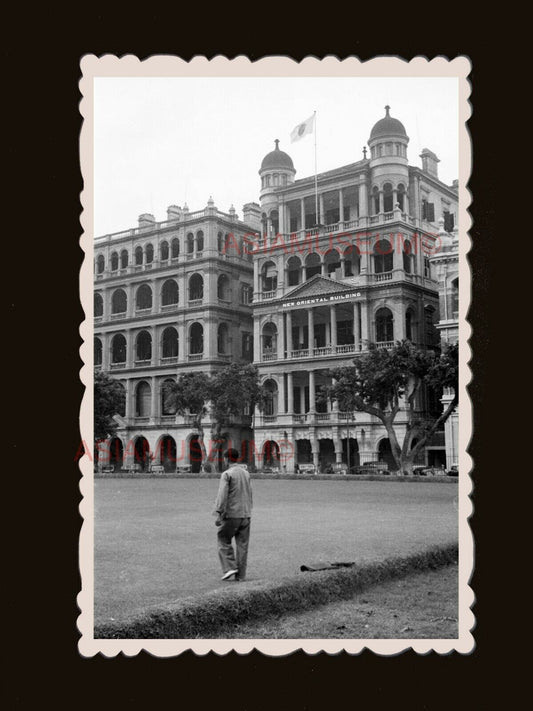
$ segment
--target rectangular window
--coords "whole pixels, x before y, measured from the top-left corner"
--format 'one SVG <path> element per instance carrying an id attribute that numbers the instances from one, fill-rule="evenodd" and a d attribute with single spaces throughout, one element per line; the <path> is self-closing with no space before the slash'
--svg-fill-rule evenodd
<path id="1" fill-rule="evenodd" d="M 247 332 L 242 333 L 242 338 L 241 342 L 242 346 L 241 352 L 242 358 L 247 360 L 251 360 L 253 356 L 253 334 Z"/>
<path id="2" fill-rule="evenodd" d="M 422 219 L 428 222 L 435 222 L 435 216 L 434 203 L 429 203 L 426 199 L 422 199 Z"/>
<path id="3" fill-rule="evenodd" d="M 447 232 L 451 232 L 453 230 L 454 226 L 454 215 L 448 211 L 444 211 L 443 215 L 444 219 L 444 228 Z"/>

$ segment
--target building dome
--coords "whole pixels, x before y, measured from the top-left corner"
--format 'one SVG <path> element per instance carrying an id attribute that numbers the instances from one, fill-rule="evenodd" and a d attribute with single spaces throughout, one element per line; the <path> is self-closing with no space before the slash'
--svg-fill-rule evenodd
<path id="1" fill-rule="evenodd" d="M 389 115 L 390 106 L 385 106 L 386 116 L 377 122 L 372 129 L 369 140 L 375 139 L 386 136 L 398 136 L 407 137 L 406 131 L 403 125 L 399 120 L 392 117 Z"/>
<path id="2" fill-rule="evenodd" d="M 291 157 L 285 152 L 280 150 L 278 145 L 280 140 L 276 139 L 275 142 L 276 148 L 266 155 L 263 160 L 261 166 L 261 171 L 266 170 L 282 169 L 294 171 L 294 166 Z"/>

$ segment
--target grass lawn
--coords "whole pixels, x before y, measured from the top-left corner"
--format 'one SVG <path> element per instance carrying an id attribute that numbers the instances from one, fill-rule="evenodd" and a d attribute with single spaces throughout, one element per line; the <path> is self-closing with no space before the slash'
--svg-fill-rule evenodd
<path id="1" fill-rule="evenodd" d="M 369 588 L 351 599 L 325 605 L 300 613 L 267 618 L 258 622 L 221 629 L 216 638 L 247 639 L 449 639 L 458 638 L 457 608 L 458 604 L 458 565 L 451 565 L 440 569 L 414 574 Z"/>
<path id="2" fill-rule="evenodd" d="M 314 481 L 254 480 L 254 505 L 247 577 L 255 583 L 275 580 L 288 576 L 310 574 L 298 572 L 300 564 L 320 561 L 344 561 L 369 562 L 391 556 L 413 553 L 439 544 L 457 541 L 457 489 L 455 485 L 418 482 Z M 168 479 L 160 480 L 96 479 L 95 484 L 95 622 L 103 623 L 143 612 L 150 608 L 232 585 L 243 586 L 247 583 L 222 583 L 216 547 L 216 529 L 211 512 L 218 486 L 217 479 Z"/>

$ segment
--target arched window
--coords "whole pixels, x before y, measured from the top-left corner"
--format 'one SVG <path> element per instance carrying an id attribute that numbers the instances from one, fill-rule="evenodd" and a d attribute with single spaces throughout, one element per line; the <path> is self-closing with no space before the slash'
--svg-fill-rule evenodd
<path id="1" fill-rule="evenodd" d="M 230 301 L 230 285 L 228 276 L 226 274 L 222 274 L 218 277 L 217 286 L 217 295 L 218 299 L 226 301 Z"/>
<path id="2" fill-rule="evenodd" d="M 117 271 L 119 267 L 119 257 L 117 252 L 113 252 L 111 255 L 111 270 L 113 271 Z"/>
<path id="3" fill-rule="evenodd" d="M 203 299 L 203 277 L 196 273 L 191 276 L 189 280 L 189 301 L 199 300 Z"/>
<path id="4" fill-rule="evenodd" d="M 385 183 L 383 186 L 383 206 L 384 212 L 391 212 L 393 209 L 393 200 L 392 183 Z"/>
<path id="5" fill-rule="evenodd" d="M 204 248 L 204 234 L 202 230 L 197 231 L 197 250 L 198 252 L 202 252 Z"/>
<path id="6" fill-rule="evenodd" d="M 377 187 L 374 187 L 372 191 L 372 198 L 373 214 L 379 214 L 380 209 L 379 190 Z"/>
<path id="7" fill-rule="evenodd" d="M 288 286 L 293 286 L 297 285 L 301 282 L 302 268 L 302 264 L 300 259 L 296 256 L 291 256 L 287 262 Z"/>
<path id="8" fill-rule="evenodd" d="M 112 304 L 112 314 L 125 313 L 127 310 L 127 296 L 124 290 L 118 289 L 113 293 L 111 302 Z"/>
<path id="9" fill-rule="evenodd" d="M 387 308 L 380 308 L 376 313 L 375 321 L 376 341 L 378 343 L 389 342 L 393 342 L 394 338 L 393 321 L 393 313 Z"/>
<path id="10" fill-rule="evenodd" d="M 153 262 L 154 254 L 154 249 L 152 244 L 147 244 L 145 250 L 145 255 L 146 263 L 148 264 Z"/>
<path id="11" fill-rule="evenodd" d="M 171 279 L 165 281 L 162 287 L 161 296 L 161 302 L 163 306 L 178 304 L 179 300 L 179 290 L 178 285 L 175 280 Z"/>
<path id="12" fill-rule="evenodd" d="M 272 379 L 269 379 L 264 382 L 265 394 L 265 403 L 264 414 L 267 416 L 273 416 L 277 415 L 278 411 L 278 387 L 276 381 Z"/>
<path id="13" fill-rule="evenodd" d="M 94 296 L 94 315 L 95 317 L 99 317 L 103 316 L 103 299 L 100 293 L 95 293 Z"/>
<path id="14" fill-rule="evenodd" d="M 127 268 L 129 261 L 129 255 L 127 250 L 122 250 L 120 259 L 121 261 L 121 269 L 123 269 Z"/>
<path id="15" fill-rule="evenodd" d="M 341 264 L 339 252 L 335 249 L 330 249 L 325 255 L 324 260 L 326 267 L 326 272 L 329 277 L 334 273 L 341 268 Z"/>
<path id="16" fill-rule="evenodd" d="M 356 276 L 360 274 L 360 250 L 356 245 L 352 244 L 347 247 L 344 251 L 343 255 L 345 260 L 345 276 L 348 277 Z"/>
<path id="17" fill-rule="evenodd" d="M 142 331 L 137 335 L 136 344 L 136 361 L 150 361 L 152 357 L 152 337 L 148 331 Z"/>
<path id="18" fill-rule="evenodd" d="M 400 210 L 405 211 L 406 207 L 406 199 L 405 201 L 406 193 L 405 186 L 401 183 L 399 183 L 397 189 L 397 199 Z"/>
<path id="19" fill-rule="evenodd" d="M 436 310 L 432 305 L 424 306 L 424 316 L 425 334 L 426 346 L 430 347 L 437 346 L 439 342 L 439 334 L 435 326 L 435 320 Z"/>
<path id="20" fill-rule="evenodd" d="M 278 234 L 279 230 L 279 217 L 278 210 L 273 210 L 270 212 L 270 216 L 272 227 L 272 235 L 274 236 Z"/>
<path id="21" fill-rule="evenodd" d="M 103 354 L 102 342 L 99 337 L 94 337 L 94 365 L 97 366 L 102 365 L 102 352 Z"/>
<path id="22" fill-rule="evenodd" d="M 97 274 L 101 274 L 104 272 L 105 268 L 105 259 L 103 255 L 98 255 L 96 264 L 96 268 Z"/>
<path id="23" fill-rule="evenodd" d="M 414 257 L 411 242 L 407 240 L 403 242 L 402 254 L 404 271 L 407 273 L 411 273 L 413 271 L 412 268 Z"/>
<path id="24" fill-rule="evenodd" d="M 228 327 L 226 323 L 221 323 L 218 327 L 217 336 L 218 354 L 229 354 L 229 336 Z"/>
<path id="25" fill-rule="evenodd" d="M 275 291 L 277 288 L 277 271 L 275 263 L 271 261 L 269 261 L 263 265 L 261 270 L 262 282 L 262 292 L 268 292 Z"/>
<path id="26" fill-rule="evenodd" d="M 141 246 L 137 246 L 135 250 L 135 264 L 138 266 L 143 264 L 143 250 Z"/>
<path id="27" fill-rule="evenodd" d="M 455 319 L 458 318 L 459 304 L 459 279 L 458 277 L 451 282 L 451 314 L 448 316 Z"/>
<path id="28" fill-rule="evenodd" d="M 163 382 L 161 386 L 161 409 L 162 415 L 173 415 L 177 413 L 177 408 L 173 401 L 171 394 L 171 390 L 173 385 L 175 381 L 170 378 L 166 378 Z"/>
<path id="29" fill-rule="evenodd" d="M 167 261 L 169 258 L 169 247 L 168 242 L 164 241 L 160 244 L 160 260 L 163 261 Z"/>
<path id="30" fill-rule="evenodd" d="M 194 237 L 193 233 L 188 233 L 187 236 L 186 240 L 187 248 L 187 253 L 191 255 L 194 251 Z"/>
<path id="31" fill-rule="evenodd" d="M 196 322 L 191 325 L 189 339 L 189 352 L 191 355 L 203 353 L 203 327 L 200 323 Z"/>
<path id="32" fill-rule="evenodd" d="M 179 353 L 179 338 L 177 330 L 173 327 L 168 327 L 163 331 L 162 338 L 162 358 L 177 358 Z"/>
<path id="33" fill-rule="evenodd" d="M 262 333 L 262 350 L 263 356 L 275 356 L 277 352 L 277 326 L 272 322 L 268 322 L 263 326 Z"/>
<path id="34" fill-rule="evenodd" d="M 138 289 L 136 293 L 136 310 L 143 310 L 152 308 L 152 291 L 151 287 L 146 284 L 142 284 Z"/>
<path id="35" fill-rule="evenodd" d="M 175 237 L 172 241 L 171 246 L 171 258 L 176 260 L 179 256 L 180 250 L 180 246 L 179 239 Z"/>
<path id="36" fill-rule="evenodd" d="M 111 344 L 111 362 L 115 364 L 116 363 L 126 363 L 127 346 L 126 339 L 123 334 L 116 334 L 113 338 Z"/>
<path id="37" fill-rule="evenodd" d="M 145 417 L 150 416 L 151 408 L 151 388 L 148 382 L 142 381 L 137 386 L 135 396 L 135 412 L 137 417 Z"/>
<path id="38" fill-rule="evenodd" d="M 393 248 L 388 240 L 379 240 L 374 247 L 374 270 L 376 274 L 393 271 Z"/>
<path id="39" fill-rule="evenodd" d="M 306 280 L 308 280 L 313 276 L 321 273 L 321 267 L 320 256 L 316 252 L 312 252 L 305 258 L 305 270 Z"/>

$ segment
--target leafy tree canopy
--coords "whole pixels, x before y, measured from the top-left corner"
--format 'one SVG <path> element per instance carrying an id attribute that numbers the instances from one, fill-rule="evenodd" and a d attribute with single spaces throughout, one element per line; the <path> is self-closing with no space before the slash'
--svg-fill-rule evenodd
<path id="1" fill-rule="evenodd" d="M 95 441 L 105 440 L 109 436 L 113 436 L 119 424 L 114 419 L 114 415 L 124 411 L 125 397 L 125 389 L 119 382 L 101 371 L 95 371 L 94 376 L 94 435 Z"/>

